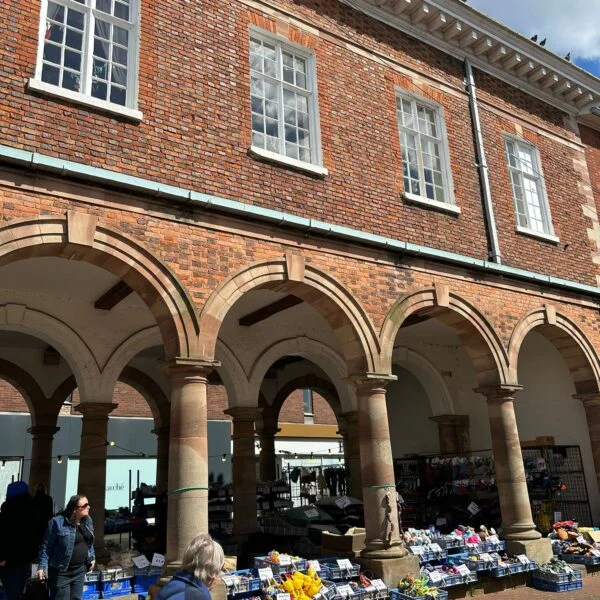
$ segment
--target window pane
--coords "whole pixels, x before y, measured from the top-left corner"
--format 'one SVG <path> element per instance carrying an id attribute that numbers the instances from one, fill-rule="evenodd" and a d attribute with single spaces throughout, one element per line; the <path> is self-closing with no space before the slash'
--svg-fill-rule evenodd
<path id="1" fill-rule="evenodd" d="M 92 82 L 92 96 L 99 99 L 106 100 L 108 92 L 108 86 L 105 82 L 97 81 Z"/>
<path id="2" fill-rule="evenodd" d="M 71 48 L 77 50 L 82 50 L 82 45 L 83 37 L 81 33 L 71 29 L 68 29 L 66 33 L 66 45 Z"/>
<path id="3" fill-rule="evenodd" d="M 70 50 L 66 50 L 64 55 L 65 57 L 65 66 L 71 70 L 80 71 L 81 67 L 81 54 Z"/>
<path id="4" fill-rule="evenodd" d="M 80 78 L 78 74 L 67 71 L 63 71 L 63 76 L 62 87 L 66 89 L 79 92 L 80 88 Z"/>
<path id="5" fill-rule="evenodd" d="M 68 9 L 67 18 L 67 24 L 68 26 L 78 30 L 83 31 L 84 27 L 84 14 L 76 10 L 72 9 Z"/>
<path id="6" fill-rule="evenodd" d="M 122 19 L 129 22 L 129 7 L 122 3 L 117 1 L 115 4 L 115 11 L 114 13 L 115 17 Z"/>
<path id="7" fill-rule="evenodd" d="M 96 8 L 101 11 L 107 14 L 112 14 L 112 0 L 96 0 Z"/>
<path id="8" fill-rule="evenodd" d="M 127 65 L 127 60 L 128 56 L 127 54 L 127 50 L 122 48 L 118 46 L 113 46 L 113 61 L 118 64 L 125 66 Z"/>
<path id="9" fill-rule="evenodd" d="M 126 92 L 125 88 L 115 86 L 111 86 L 111 92 L 110 101 L 117 104 L 125 106 L 126 102 Z"/>
<path id="10" fill-rule="evenodd" d="M 59 68 L 53 67 L 45 63 L 42 69 L 42 81 L 54 85 L 59 85 L 60 73 Z"/>
<path id="11" fill-rule="evenodd" d="M 61 57 L 62 55 L 61 48 L 62 47 L 47 43 L 44 46 L 44 50 L 43 57 L 45 61 L 59 65 L 61 64 Z"/>

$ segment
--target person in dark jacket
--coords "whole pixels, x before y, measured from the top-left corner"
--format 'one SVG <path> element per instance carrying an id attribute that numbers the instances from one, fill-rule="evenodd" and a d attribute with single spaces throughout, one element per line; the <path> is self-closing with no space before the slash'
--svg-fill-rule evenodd
<path id="1" fill-rule="evenodd" d="M 25 584 L 31 573 L 31 566 L 37 555 L 37 532 L 38 524 L 32 498 L 29 493 L 28 485 L 21 480 L 8 485 L 5 501 L 0 510 L 0 579 L 5 589 L 8 600 L 19 600 Z"/>
<path id="2" fill-rule="evenodd" d="M 190 542 L 184 552 L 182 563 L 182 569 L 176 572 L 173 577 L 161 590 L 157 596 L 157 600 L 211 600 L 210 591 L 222 570 L 224 565 L 224 553 L 222 547 L 209 534 L 201 533 Z"/>
<path id="3" fill-rule="evenodd" d="M 64 511 L 50 520 L 39 552 L 38 569 L 37 573 L 40 578 L 44 577 L 47 568 L 48 574 L 48 586 L 52 600 L 81 600 L 86 572 L 93 569 L 95 563 L 93 523 L 90 515 L 90 505 L 85 495 L 78 494 L 71 497 Z"/>
<path id="4" fill-rule="evenodd" d="M 52 497 L 48 493 L 44 483 L 38 483 L 33 498 L 35 508 L 38 522 L 38 545 L 42 543 L 49 521 L 54 516 L 54 505 Z"/>

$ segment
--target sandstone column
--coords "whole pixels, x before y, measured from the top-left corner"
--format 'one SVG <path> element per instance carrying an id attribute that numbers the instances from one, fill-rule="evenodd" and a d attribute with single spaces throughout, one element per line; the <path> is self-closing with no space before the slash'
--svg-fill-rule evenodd
<path id="1" fill-rule="evenodd" d="M 107 557 L 107 553 L 104 541 L 104 518 L 106 477 L 108 420 L 109 414 L 119 405 L 105 402 L 87 402 L 83 401 L 74 408 L 83 415 L 82 424 L 78 486 L 78 492 L 86 496 L 91 506 L 90 513 L 94 523 L 95 543 L 96 553 L 98 562 Z"/>
<path id="2" fill-rule="evenodd" d="M 429 418 L 438 424 L 440 450 L 440 454 L 448 456 L 453 455 L 458 455 L 470 452 L 471 448 L 470 437 L 470 421 L 468 415 L 440 415 Z"/>
<path id="3" fill-rule="evenodd" d="M 267 424 L 262 426 L 258 433 L 260 446 L 259 467 L 261 481 L 273 481 L 277 479 L 276 466 L 275 443 L 275 436 L 280 430 L 276 424 Z"/>
<path id="4" fill-rule="evenodd" d="M 587 394 L 575 397 L 582 400 L 586 415 L 591 446 L 597 479 L 600 488 L 600 394 Z"/>
<path id="5" fill-rule="evenodd" d="M 45 485 L 50 494 L 52 464 L 52 454 L 53 438 L 60 428 L 56 427 L 56 417 L 39 422 L 26 430 L 32 435 L 32 442 L 31 459 L 29 477 L 29 487 L 33 494 L 37 485 L 41 483 Z"/>
<path id="6" fill-rule="evenodd" d="M 361 453 L 359 435 L 359 421 L 358 412 L 350 412 L 341 414 L 339 432 L 343 439 L 345 464 L 349 476 L 348 495 L 360 499 L 363 497 L 361 470 Z"/>
<path id="7" fill-rule="evenodd" d="M 358 426 L 366 535 L 365 548 L 361 553 L 363 557 L 373 559 L 399 558 L 405 556 L 407 552 L 400 537 L 397 503 L 385 392 L 385 385 L 394 377 L 369 374 L 360 380 L 356 381 L 358 406 Z"/>
<path id="8" fill-rule="evenodd" d="M 168 470 L 169 448 L 169 425 L 164 425 L 154 429 L 152 431 L 157 437 L 157 459 L 156 482 L 157 489 L 161 491 L 168 491 Z"/>
<path id="9" fill-rule="evenodd" d="M 173 567 L 181 563 L 186 546 L 198 533 L 208 531 L 208 453 L 207 430 L 207 376 L 219 363 L 178 359 L 166 367 L 171 383 L 171 403 L 168 482 L 167 553 L 167 563 Z"/>
<path id="10" fill-rule="evenodd" d="M 256 484 L 255 423 L 257 415 L 257 408 L 251 407 L 235 407 L 224 411 L 233 417 L 233 428 L 232 439 L 233 445 L 232 468 L 233 490 L 233 535 L 244 536 L 258 531 Z"/>
<path id="11" fill-rule="evenodd" d="M 495 464 L 496 477 L 502 517 L 503 538 L 509 541 L 519 541 L 536 540 L 541 538 L 541 534 L 535 530 L 527 488 L 523 460 L 514 407 L 514 394 L 522 388 L 518 386 L 501 385 L 496 387 L 480 388 L 476 390 L 487 397 L 492 446 Z"/>

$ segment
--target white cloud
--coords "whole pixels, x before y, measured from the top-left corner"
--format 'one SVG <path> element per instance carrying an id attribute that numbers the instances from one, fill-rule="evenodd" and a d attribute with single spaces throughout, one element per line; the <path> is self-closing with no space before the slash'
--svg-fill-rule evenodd
<path id="1" fill-rule="evenodd" d="M 546 48 L 562 56 L 570 52 L 573 58 L 588 59 L 600 59 L 600 0 L 468 0 L 470 5 L 526 36 L 538 35 L 538 41 L 547 38 Z"/>

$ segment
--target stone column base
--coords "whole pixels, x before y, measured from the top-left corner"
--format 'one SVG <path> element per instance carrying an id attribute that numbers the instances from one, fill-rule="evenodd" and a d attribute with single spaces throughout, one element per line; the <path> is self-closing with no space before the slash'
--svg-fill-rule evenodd
<path id="1" fill-rule="evenodd" d="M 536 539 L 538 540 L 514 541 L 506 541 L 506 553 L 515 555 L 524 554 L 531 560 L 535 560 L 538 565 L 549 562 L 553 555 L 551 539 L 546 538 Z"/>
<path id="2" fill-rule="evenodd" d="M 418 577 L 420 572 L 419 559 L 417 556 L 410 555 L 399 558 L 377 559 L 360 557 L 356 559 L 362 569 L 370 575 L 372 573 L 374 578 L 380 578 L 391 588 L 396 588 L 401 579 L 411 573 Z"/>

